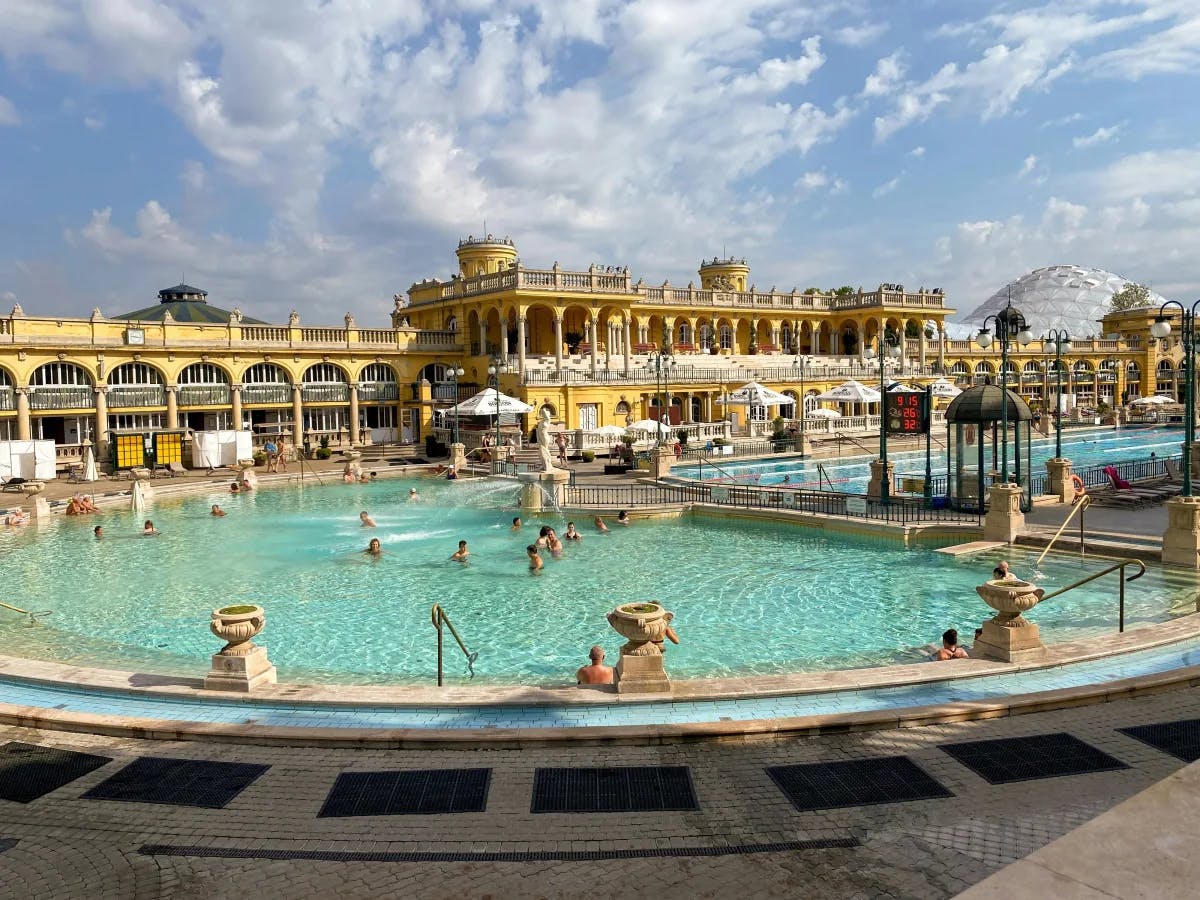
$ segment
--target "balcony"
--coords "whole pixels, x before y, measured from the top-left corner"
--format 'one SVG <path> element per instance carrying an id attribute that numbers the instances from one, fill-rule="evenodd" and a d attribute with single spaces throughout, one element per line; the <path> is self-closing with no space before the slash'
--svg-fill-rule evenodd
<path id="1" fill-rule="evenodd" d="M 182 407 L 207 406 L 228 406 L 231 402 L 231 392 L 228 384 L 215 384 L 213 385 L 181 385 L 179 389 L 178 405 Z"/>
<path id="2" fill-rule="evenodd" d="M 10 411 L 15 409 L 15 395 L 12 387 L 0 387 L 0 411 Z"/>
<path id="3" fill-rule="evenodd" d="M 361 382 L 358 388 L 358 395 L 360 402 L 380 402 L 397 401 L 399 397 L 398 383 L 393 382 Z"/>
<path id="4" fill-rule="evenodd" d="M 302 400 L 307 403 L 349 403 L 349 386 L 345 383 L 330 383 L 328 384 L 305 384 L 302 388 Z"/>
<path id="5" fill-rule="evenodd" d="M 292 399 L 292 389 L 289 384 L 278 383 L 274 384 L 246 384 L 241 388 L 242 403 L 247 404 L 277 404 L 290 403 Z"/>
<path id="6" fill-rule="evenodd" d="M 143 385 L 139 386 L 110 386 L 107 396 L 108 405 L 110 409 L 121 408 L 161 407 L 166 405 L 166 392 L 163 386 Z"/>
<path id="7" fill-rule="evenodd" d="M 37 410 L 95 409 L 95 390 L 90 386 L 60 386 L 31 386 L 30 391 L 30 409 Z"/>

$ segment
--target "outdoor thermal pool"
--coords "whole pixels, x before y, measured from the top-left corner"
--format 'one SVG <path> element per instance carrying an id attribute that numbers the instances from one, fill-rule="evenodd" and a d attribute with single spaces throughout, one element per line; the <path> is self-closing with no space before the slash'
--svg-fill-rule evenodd
<path id="1" fill-rule="evenodd" d="M 122 511 L 0 530 L 8 603 L 53 612 L 33 628 L 14 613 L 0 617 L 0 638 L 7 653 L 86 665 L 198 676 L 221 644 L 207 629 L 212 608 L 256 602 L 267 610 L 267 626 L 260 638 L 284 681 L 430 683 L 436 667 L 430 606 L 441 603 L 477 657 L 476 683 L 561 683 L 570 681 L 593 644 L 604 645 L 613 661 L 621 641 L 604 617 L 619 602 L 656 600 L 673 610 L 682 645 L 668 649 L 668 670 L 676 679 L 839 669 L 913 660 L 948 627 L 958 627 L 966 641 L 989 612 L 974 590 L 1003 555 L 1022 578 L 1031 575 L 1034 554 L 1019 550 L 959 557 L 788 525 L 698 516 L 646 521 L 598 535 L 588 515 L 575 517 L 584 540 L 531 576 L 524 551 L 544 522 L 564 531 L 565 519 L 553 514 L 511 532 L 517 488 L 509 482 L 401 479 L 369 484 L 268 488 L 249 494 L 212 493 L 159 502 L 146 514 Z M 1031 614 L 1049 644 L 1116 631 L 1116 577 L 1100 580 L 1036 608 Z M 1127 627 L 1135 628 L 1194 611 L 1198 583 L 1192 574 L 1154 568 L 1127 588 Z M 1047 592 L 1104 566 L 1101 558 L 1052 555 L 1042 565 Z M 448 640 L 450 682 L 466 677 L 462 657 Z M 469 541 L 471 557 L 466 565 L 447 560 L 461 538 Z M 383 557 L 373 561 L 362 552 L 371 536 L 383 541 Z M 379 527 L 361 528 L 359 511 L 370 510 Z M 148 516 L 162 535 L 138 537 Z M 410 486 L 418 486 L 423 503 L 405 502 Z M 209 516 L 214 501 L 229 510 L 224 519 Z M 92 538 L 95 524 L 103 524 L 105 538 Z"/>

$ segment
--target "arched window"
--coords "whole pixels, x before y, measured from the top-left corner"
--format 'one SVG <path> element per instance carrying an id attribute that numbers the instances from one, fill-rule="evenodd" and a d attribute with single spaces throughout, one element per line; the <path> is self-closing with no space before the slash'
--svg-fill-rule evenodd
<path id="1" fill-rule="evenodd" d="M 180 385 L 228 385 L 229 377 L 223 368 L 210 363 L 194 363 L 182 370 L 178 380 Z"/>
<path id="2" fill-rule="evenodd" d="M 381 363 L 375 363 L 365 366 L 360 376 L 358 391 L 360 401 L 367 402 L 377 402 L 394 401 L 398 399 L 398 388 L 395 371 L 389 365 Z"/>
<path id="3" fill-rule="evenodd" d="M 244 384 L 289 384 L 290 380 L 282 368 L 272 363 L 261 363 L 250 366 L 246 371 L 242 380 Z"/>
<path id="4" fill-rule="evenodd" d="M 692 330 L 690 324 L 686 323 L 681 323 L 678 332 L 678 343 L 688 345 L 692 344 Z"/>
<path id="5" fill-rule="evenodd" d="M 31 386 L 91 386 L 93 382 L 89 374 L 81 367 L 73 363 L 65 362 L 56 362 L 42 365 L 33 374 L 30 380 Z"/>
<path id="6" fill-rule="evenodd" d="M 721 349 L 732 349 L 733 343 L 733 333 L 731 327 L 727 324 L 721 324 L 719 331 L 719 340 Z"/>
<path id="7" fill-rule="evenodd" d="M 290 403 L 292 399 L 292 391 L 289 378 L 285 370 L 272 363 L 257 363 L 247 369 L 242 378 L 243 385 L 241 395 L 244 404 L 275 404 Z"/>
<path id="8" fill-rule="evenodd" d="M 968 364 L 964 361 L 958 361 L 951 366 L 948 373 L 952 375 L 957 379 L 964 379 L 969 376 L 970 372 Z"/>
<path id="9" fill-rule="evenodd" d="M 108 378 L 109 390 L 107 399 L 109 406 L 114 408 L 131 407 L 162 406 L 166 405 L 166 396 L 161 373 L 156 368 L 140 362 L 129 362 L 121 365 L 112 370 Z"/>
<path id="10" fill-rule="evenodd" d="M 0 367 L 0 411 L 10 411 L 15 409 L 15 401 L 14 382 L 10 374 L 4 369 Z M 0 440 L 12 440 L 15 434 L 13 427 L 15 423 L 10 420 L 2 420 L 0 424 Z"/>
<path id="11" fill-rule="evenodd" d="M 1139 383 L 1141 379 L 1140 366 L 1135 362 L 1129 362 L 1126 366 L 1126 380 L 1128 384 Z"/>
<path id="12" fill-rule="evenodd" d="M 94 409 L 95 396 L 90 375 L 80 366 L 67 362 L 46 363 L 38 368 L 30 378 L 30 409 Z"/>
<path id="13" fill-rule="evenodd" d="M 1007 361 L 1003 367 L 1006 380 L 1013 381 L 1017 379 L 1017 371 L 1016 364 L 1012 361 Z"/>
<path id="14" fill-rule="evenodd" d="M 305 372 L 302 390 L 302 398 L 304 402 L 328 402 L 345 403 L 349 401 L 349 389 L 344 370 L 335 364 L 322 362 L 311 366 Z"/>
<path id="15" fill-rule="evenodd" d="M 180 407 L 226 405 L 232 402 L 228 375 L 224 369 L 211 363 L 200 362 L 189 365 L 181 371 L 178 380 L 180 384 L 178 402 Z"/>
<path id="16" fill-rule="evenodd" d="M 616 405 L 615 410 L 616 415 L 621 416 L 630 414 L 631 409 L 629 403 L 621 399 Z"/>

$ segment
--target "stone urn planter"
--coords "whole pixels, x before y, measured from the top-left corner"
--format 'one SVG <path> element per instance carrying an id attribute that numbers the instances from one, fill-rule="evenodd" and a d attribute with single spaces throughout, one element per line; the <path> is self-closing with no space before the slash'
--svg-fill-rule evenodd
<path id="1" fill-rule="evenodd" d="M 39 481 L 27 481 L 18 486 L 24 495 L 29 496 L 33 496 L 43 491 L 45 486 L 43 482 Z"/>
<path id="2" fill-rule="evenodd" d="M 211 658 L 212 666 L 205 678 L 204 687 L 209 690 L 229 690 L 247 692 L 261 685 L 275 683 L 277 679 L 276 669 L 269 661 L 264 648 L 250 642 L 261 631 L 265 623 L 265 612 L 261 606 L 248 604 L 225 607 L 212 611 L 210 629 L 214 635 L 228 643 Z"/>
<path id="3" fill-rule="evenodd" d="M 1028 582 L 1012 579 L 989 580 L 975 589 L 988 606 L 996 611 L 996 615 L 983 623 L 982 633 L 975 642 L 973 655 L 1012 662 L 1035 659 L 1044 655 L 1045 649 L 1040 639 L 1039 627 L 1025 618 L 1023 614 L 1034 607 L 1044 597 L 1044 590 Z"/>
<path id="4" fill-rule="evenodd" d="M 628 642 L 620 648 L 622 656 L 636 656 L 661 655 L 662 651 L 661 643 L 665 640 L 665 633 L 675 615 L 666 610 L 658 603 L 647 602 L 622 604 L 607 615 L 608 623 Z"/>
<path id="5" fill-rule="evenodd" d="M 262 607 L 257 605 L 237 605 L 212 611 L 210 629 L 215 636 L 227 642 L 226 646 L 219 651 L 219 655 L 228 656 L 246 656 L 253 652 L 255 646 L 250 640 L 262 630 L 265 623 L 265 613 Z"/>

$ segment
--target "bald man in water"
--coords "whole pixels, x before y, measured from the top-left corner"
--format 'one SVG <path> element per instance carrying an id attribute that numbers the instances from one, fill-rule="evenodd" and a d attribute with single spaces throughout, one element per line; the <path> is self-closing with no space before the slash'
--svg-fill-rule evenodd
<path id="1" fill-rule="evenodd" d="M 593 646 L 590 651 L 590 664 L 577 670 L 577 683 L 581 685 L 590 684 L 613 684 L 614 667 L 604 665 L 605 651 L 599 646 Z"/>

